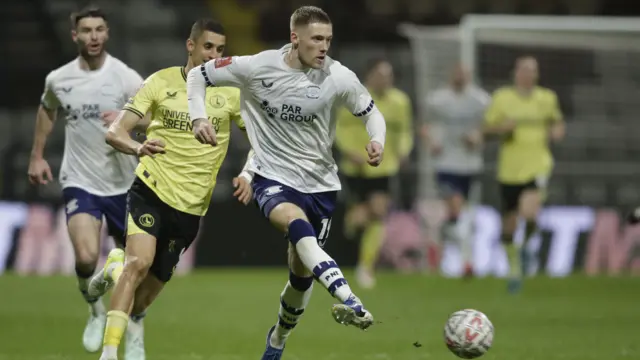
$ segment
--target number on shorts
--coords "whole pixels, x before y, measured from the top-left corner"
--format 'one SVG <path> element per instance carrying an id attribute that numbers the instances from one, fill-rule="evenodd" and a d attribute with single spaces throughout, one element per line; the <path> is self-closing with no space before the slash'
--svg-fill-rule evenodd
<path id="1" fill-rule="evenodd" d="M 323 218 L 321 221 L 322 227 L 318 237 L 319 242 L 322 244 L 326 241 L 329 235 L 331 224 L 332 219 L 330 218 Z"/>

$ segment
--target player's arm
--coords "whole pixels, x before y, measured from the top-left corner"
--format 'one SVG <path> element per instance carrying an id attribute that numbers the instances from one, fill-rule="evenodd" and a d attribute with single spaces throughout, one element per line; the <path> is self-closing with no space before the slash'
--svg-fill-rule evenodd
<path id="1" fill-rule="evenodd" d="M 488 107 L 485 113 L 484 122 L 482 129 L 483 134 L 487 136 L 493 136 L 506 134 L 512 131 L 515 126 L 514 122 L 504 117 L 503 100 L 500 89 L 493 94 L 490 105 Z"/>
<path id="2" fill-rule="evenodd" d="M 46 77 L 44 93 L 41 98 L 41 103 L 37 111 L 36 122 L 28 172 L 29 179 L 32 184 L 45 184 L 49 181 L 53 180 L 52 172 L 48 164 L 44 158 L 44 150 L 47 139 L 53 128 L 57 115 L 57 109 L 60 105 L 60 102 L 52 88 L 51 79 L 51 75 Z"/>
<path id="3" fill-rule="evenodd" d="M 550 138 L 554 141 L 561 141 L 565 137 L 566 133 L 566 125 L 564 121 L 563 115 L 559 105 L 556 93 L 551 92 L 551 114 L 550 118 L 551 122 L 550 131 Z"/>
<path id="4" fill-rule="evenodd" d="M 106 142 L 117 150 L 126 154 L 142 156 L 145 155 L 152 156 L 157 153 L 164 153 L 164 143 L 159 139 L 150 140 L 140 143 L 132 138 L 131 134 L 136 126 L 140 123 L 147 113 L 151 112 L 156 102 L 157 89 L 160 85 L 157 79 L 152 74 L 145 82 L 130 100 L 111 125 L 110 125 L 106 135 Z"/>
<path id="5" fill-rule="evenodd" d="M 338 87 L 339 94 L 342 98 L 344 106 L 355 116 L 361 118 L 369 135 L 370 141 L 366 148 L 369 158 L 368 163 L 373 166 L 377 166 L 381 163 L 383 154 L 386 136 L 386 123 L 384 117 L 377 107 L 368 91 L 360 82 L 356 75 L 350 70 L 343 68 L 346 72 L 337 74 Z"/>
<path id="6" fill-rule="evenodd" d="M 239 88 L 244 86 L 247 82 L 249 78 L 251 70 L 251 56 L 237 56 L 215 59 L 196 67 L 189 71 L 187 78 L 187 94 L 190 117 L 193 123 L 193 129 L 195 137 L 202 143 L 207 143 L 213 145 L 217 145 L 216 135 L 210 123 L 206 121 L 207 117 L 205 99 L 207 86 L 226 86 Z"/>

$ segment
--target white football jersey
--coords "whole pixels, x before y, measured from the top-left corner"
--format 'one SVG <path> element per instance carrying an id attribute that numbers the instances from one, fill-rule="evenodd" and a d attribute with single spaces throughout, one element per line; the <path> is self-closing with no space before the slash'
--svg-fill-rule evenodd
<path id="1" fill-rule="evenodd" d="M 332 152 L 336 125 L 334 110 L 340 106 L 346 106 L 355 116 L 363 116 L 374 110 L 374 103 L 369 93 L 353 72 L 333 59 L 326 57 L 324 69 L 296 70 L 287 65 L 284 59 L 290 48 L 290 44 L 278 50 L 268 50 L 255 55 L 216 59 L 201 66 L 201 70 L 208 86 L 231 86 L 241 88 L 241 112 L 254 153 L 249 163 L 249 170 L 305 193 L 311 193 L 340 190 L 341 186 Z"/>
<path id="2" fill-rule="evenodd" d="M 428 120 L 435 122 L 434 135 L 442 146 L 442 151 L 435 159 L 435 166 L 438 171 L 460 174 L 474 174 L 482 170 L 482 149 L 470 150 L 463 140 L 464 136 L 474 129 L 480 129 L 484 116 L 484 112 L 490 101 L 490 95 L 480 88 L 470 85 L 459 94 L 450 88 L 444 88 L 437 90 L 427 98 L 428 113 L 432 117 Z"/>
<path id="3" fill-rule="evenodd" d="M 78 58 L 49 73 L 46 79 L 44 92 L 41 99 L 42 105 L 48 109 L 62 111 L 66 120 L 64 154 L 59 176 L 59 180 L 63 188 L 77 187 L 97 196 L 108 196 L 126 193 L 135 177 L 134 171 L 137 164 L 136 157 L 118 152 L 105 142 L 106 128 L 101 118 L 101 112 L 113 110 L 119 111 L 144 81 L 139 74 L 114 57 L 108 55 L 101 69 L 93 71 L 81 70 Z"/>

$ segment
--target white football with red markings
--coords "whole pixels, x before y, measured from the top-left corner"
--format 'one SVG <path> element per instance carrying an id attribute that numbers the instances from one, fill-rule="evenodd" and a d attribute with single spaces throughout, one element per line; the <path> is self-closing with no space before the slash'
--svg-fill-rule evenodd
<path id="1" fill-rule="evenodd" d="M 493 325 L 486 315 L 478 310 L 470 309 L 465 309 L 453 313 L 449 317 L 445 326 L 444 333 L 445 342 L 448 348 L 457 356 L 464 359 L 473 359 L 481 356 L 487 352 L 492 346 L 494 335 L 494 329 Z"/>

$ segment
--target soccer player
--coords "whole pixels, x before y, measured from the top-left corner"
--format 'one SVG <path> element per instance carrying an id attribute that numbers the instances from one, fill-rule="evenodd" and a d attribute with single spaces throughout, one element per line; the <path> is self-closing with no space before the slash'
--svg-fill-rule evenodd
<path id="1" fill-rule="evenodd" d="M 204 119 L 217 133 L 217 146 L 203 145 L 193 137 L 186 97 L 186 73 L 207 61 L 221 57 L 226 41 L 224 28 L 216 21 L 203 19 L 193 25 L 186 46 L 189 55 L 186 66 L 166 68 L 151 75 L 109 128 L 106 141 L 121 153 L 140 156 L 140 162 L 135 171 L 136 177 L 130 189 L 127 204 L 127 231 L 125 252 L 116 248 L 110 253 L 102 275 L 95 277 L 91 287 L 103 293 L 114 285 L 104 337 L 101 360 L 117 360 L 117 351 L 130 314 L 143 313 L 159 294 L 171 277 L 180 257 L 193 242 L 199 229 L 200 220 L 207 212 L 219 169 L 226 155 L 229 142 L 232 121 L 244 130 L 244 124 L 240 116 L 240 92 L 234 88 L 211 88 L 206 91 L 206 105 L 203 113 Z M 147 139 L 143 144 L 133 140 L 129 134 L 147 112 L 151 112 L 151 121 L 146 133 Z M 245 205 L 251 199 L 252 191 L 248 180 L 235 177 L 236 195 Z"/>
<path id="2" fill-rule="evenodd" d="M 106 14 L 97 7 L 89 7 L 71 15 L 71 35 L 78 48 L 78 57 L 48 74 L 37 115 L 35 133 L 28 173 L 31 184 L 46 184 L 53 180 L 50 167 L 44 156 L 45 143 L 60 110 L 65 118 L 65 149 L 59 177 L 66 206 L 67 224 L 75 255 L 75 267 L 79 289 L 90 308 L 89 318 L 83 334 L 83 346 L 89 352 L 99 351 L 106 321 L 105 307 L 99 297 L 92 296 L 87 292 L 89 281 L 94 272 L 99 257 L 102 220 L 105 216 L 110 234 L 121 244 L 123 237 L 127 191 L 133 180 L 133 174 L 137 161 L 135 157 L 115 152 L 104 142 L 105 130 L 100 113 L 123 106 L 128 98 L 133 95 L 142 82 L 140 75 L 106 52 L 105 46 L 110 34 Z"/>
<path id="3" fill-rule="evenodd" d="M 373 317 L 353 293 L 337 264 L 322 248 L 330 231 L 331 219 L 340 185 L 332 150 L 336 122 L 331 113 L 342 105 L 364 120 L 371 140 L 366 146 L 369 164 L 376 167 L 381 163 L 386 130 L 384 118 L 375 105 L 367 90 L 360 82 L 354 73 L 326 55 L 333 37 L 331 21 L 323 10 L 312 6 L 304 6 L 294 11 L 290 21 L 290 43 L 280 49 L 265 51 L 255 55 L 223 58 L 208 62 L 190 71 L 187 80 L 187 92 L 190 113 L 196 139 L 214 145 L 220 142 L 214 128 L 206 120 L 206 106 L 205 91 L 207 86 L 232 86 L 240 88 L 242 96 L 241 108 L 254 154 L 250 158 L 242 175 L 249 178 L 254 174 L 252 184 L 255 198 L 263 215 L 278 229 L 286 234 L 289 244 L 290 277 L 281 295 L 281 303 L 277 324 L 269 330 L 263 359 L 280 359 L 288 336 L 297 323 L 309 300 L 314 277 L 340 302 L 331 309 L 336 322 L 365 329 L 373 324 Z"/>
<path id="4" fill-rule="evenodd" d="M 368 64 L 365 85 L 371 94 L 376 105 L 385 118 L 388 130 L 384 163 L 377 167 L 367 166 L 367 154 L 362 150 L 370 139 L 360 119 L 344 108 L 339 112 L 337 119 L 336 144 L 342 155 L 340 169 L 345 178 L 350 194 L 350 204 L 345 220 L 345 234 L 351 238 L 358 229 L 363 229 L 360 241 L 360 248 L 356 277 L 361 287 L 370 288 L 375 286 L 374 268 L 384 239 L 384 220 L 388 212 L 391 200 L 390 191 L 390 181 L 399 172 L 401 164 L 405 163 L 413 146 L 414 134 L 411 102 L 407 94 L 393 86 L 393 66 L 385 59 L 374 59 Z"/>
<path id="5" fill-rule="evenodd" d="M 549 147 L 549 141 L 559 141 L 565 136 L 565 125 L 555 92 L 551 90 L 537 85 L 539 73 L 537 60 L 529 55 L 516 59 L 514 74 L 514 85 L 500 88 L 493 93 L 491 104 L 486 112 L 484 130 L 485 134 L 497 136 L 501 143 L 499 155 L 497 179 L 500 184 L 502 201 L 502 233 L 501 238 L 507 252 L 510 268 L 508 288 L 510 292 L 520 291 L 524 270 L 527 266 L 529 254 L 525 250 L 526 241 L 537 232 L 537 216 L 544 198 L 544 192 L 553 168 L 553 159 Z M 525 222 L 525 244 L 515 244 L 514 236 L 520 218 Z"/>
<path id="6" fill-rule="evenodd" d="M 435 164 L 437 182 L 441 195 L 445 201 L 447 209 L 447 219 L 442 228 L 442 239 L 459 245 L 462 255 L 465 277 L 473 276 L 472 259 L 473 213 L 467 205 L 469 194 L 475 178 L 482 170 L 482 123 L 485 109 L 491 100 L 489 94 L 470 83 L 469 74 L 463 66 L 458 65 L 453 69 L 449 85 L 435 91 L 427 97 L 427 113 L 429 117 L 423 127 L 422 133 L 428 145 Z"/>

